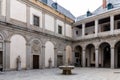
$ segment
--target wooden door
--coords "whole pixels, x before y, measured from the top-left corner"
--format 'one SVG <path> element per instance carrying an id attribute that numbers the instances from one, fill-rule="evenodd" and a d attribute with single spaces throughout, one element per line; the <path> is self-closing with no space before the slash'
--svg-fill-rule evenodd
<path id="1" fill-rule="evenodd" d="M 57 65 L 58 67 L 62 65 L 63 65 L 63 56 L 62 55 L 58 55 L 57 58 Z"/>
<path id="2" fill-rule="evenodd" d="M 33 69 L 39 69 L 39 55 L 33 55 Z"/>

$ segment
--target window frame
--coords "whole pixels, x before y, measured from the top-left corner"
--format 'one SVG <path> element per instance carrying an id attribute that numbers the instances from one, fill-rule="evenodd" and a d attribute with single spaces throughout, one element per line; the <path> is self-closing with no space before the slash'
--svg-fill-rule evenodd
<path id="1" fill-rule="evenodd" d="M 62 34 L 62 26 L 60 25 L 58 25 L 58 34 Z"/>
<path id="2" fill-rule="evenodd" d="M 33 25 L 39 27 L 40 25 L 40 17 L 37 15 L 33 14 Z M 35 18 L 38 18 L 38 21 L 36 22 L 35 23 Z"/>

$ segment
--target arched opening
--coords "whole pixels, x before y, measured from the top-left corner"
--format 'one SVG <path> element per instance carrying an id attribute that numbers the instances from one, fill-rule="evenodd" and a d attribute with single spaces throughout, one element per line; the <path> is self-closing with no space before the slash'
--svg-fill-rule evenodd
<path id="1" fill-rule="evenodd" d="M 36 40 L 32 41 L 31 47 L 32 59 L 32 63 L 33 67 L 32 65 L 33 69 L 39 69 L 40 67 L 40 57 L 41 49 L 41 45 L 39 41 L 40 40 Z"/>
<path id="2" fill-rule="evenodd" d="M 81 67 L 82 65 L 82 47 L 80 46 L 76 46 L 74 50 L 75 51 L 74 58 L 74 65 L 77 67 Z"/>
<path id="3" fill-rule="evenodd" d="M 102 59 L 101 63 L 102 62 L 101 66 L 102 64 L 102 68 L 103 67 L 109 68 L 111 63 L 110 64 L 111 60 L 111 52 L 109 43 L 104 42 L 104 43 L 101 44 L 99 48 L 101 48 L 98 50 L 100 50 L 102 58 L 101 61 Z"/>
<path id="4" fill-rule="evenodd" d="M 72 64 L 72 50 L 71 46 L 66 46 L 66 62 L 68 65 Z"/>
<path id="5" fill-rule="evenodd" d="M 115 67 L 120 68 L 120 41 L 116 43 L 115 48 Z"/>
<path id="6" fill-rule="evenodd" d="M 17 64 L 17 58 L 20 57 L 21 59 L 21 64 L 20 64 L 22 69 L 25 69 L 26 67 L 26 41 L 24 37 L 20 35 L 13 35 L 10 40 L 11 41 L 10 48 L 10 68 L 12 69 L 16 69 L 18 67 Z"/>
<path id="7" fill-rule="evenodd" d="M 89 67 L 95 67 L 95 48 L 93 44 L 90 44 L 86 46 L 86 66 Z"/>
<path id="8" fill-rule="evenodd" d="M 54 67 L 54 44 L 52 42 L 48 41 L 47 41 L 45 45 L 45 67 Z M 51 60 L 51 64 L 50 62 Z"/>

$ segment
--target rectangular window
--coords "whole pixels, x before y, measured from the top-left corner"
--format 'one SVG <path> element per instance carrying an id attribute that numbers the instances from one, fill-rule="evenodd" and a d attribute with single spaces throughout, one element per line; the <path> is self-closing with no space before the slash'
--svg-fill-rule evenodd
<path id="1" fill-rule="evenodd" d="M 110 31 L 110 24 L 105 24 L 103 27 L 103 31 Z"/>
<path id="2" fill-rule="evenodd" d="M 39 17 L 35 15 L 33 15 L 33 25 L 35 26 L 39 26 Z"/>
<path id="3" fill-rule="evenodd" d="M 62 26 L 58 25 L 58 33 L 61 34 L 62 34 Z"/>
<path id="4" fill-rule="evenodd" d="M 78 35 L 78 31 L 76 31 L 76 35 Z"/>
<path id="5" fill-rule="evenodd" d="M 117 29 L 120 29 L 120 21 L 118 22 L 117 23 Z"/>

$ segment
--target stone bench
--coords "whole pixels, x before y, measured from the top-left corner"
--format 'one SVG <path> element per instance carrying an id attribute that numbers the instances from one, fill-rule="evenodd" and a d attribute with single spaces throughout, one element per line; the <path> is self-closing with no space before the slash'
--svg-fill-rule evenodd
<path id="1" fill-rule="evenodd" d="M 59 66 L 59 68 L 63 70 L 62 74 L 68 75 L 72 74 L 71 70 L 74 69 L 74 66 Z"/>

